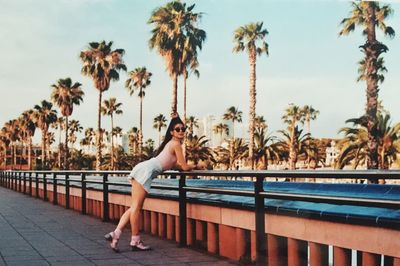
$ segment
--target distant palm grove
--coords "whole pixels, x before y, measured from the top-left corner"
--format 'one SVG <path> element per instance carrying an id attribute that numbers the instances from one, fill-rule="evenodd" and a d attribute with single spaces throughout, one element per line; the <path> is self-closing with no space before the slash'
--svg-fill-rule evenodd
<path id="1" fill-rule="evenodd" d="M 232 29 L 232 52 L 237 53 L 244 52 L 248 58 L 249 78 L 248 94 L 249 110 L 241 110 L 227 104 L 225 113 L 219 115 L 222 122 L 213 126 L 212 130 L 221 142 L 212 146 L 207 136 L 198 134 L 199 119 L 186 113 L 186 105 L 187 79 L 193 74 L 199 78 L 199 55 L 206 41 L 206 31 L 199 26 L 203 13 L 195 11 L 195 5 L 188 5 L 181 1 L 174 1 L 153 10 L 147 22 L 152 28 L 148 47 L 165 61 L 166 73 L 171 79 L 171 109 L 161 112 L 155 107 L 146 105 L 146 90 L 151 87 L 152 80 L 157 78 L 145 65 L 129 69 L 124 60 L 125 49 L 114 47 L 113 41 L 98 40 L 88 43 L 85 49 L 77 52 L 82 65 L 81 74 L 94 82 L 92 88 L 84 88 L 81 83 L 68 77 L 61 77 L 57 80 L 49 80 L 49 98 L 35 104 L 20 115 L 6 122 L 1 129 L 0 137 L 1 169 L 81 169 L 114 170 L 130 169 L 139 162 L 151 157 L 161 141 L 170 117 L 176 114 L 178 104 L 182 104 L 184 112 L 180 115 L 187 127 L 185 149 L 187 159 L 195 163 L 200 163 L 209 169 L 273 169 L 289 169 L 330 167 L 340 169 L 387 169 L 400 166 L 400 123 L 391 123 L 390 114 L 378 97 L 379 89 L 387 72 L 383 57 L 390 49 L 377 36 L 378 31 L 391 38 L 395 37 L 395 30 L 384 22 L 394 12 L 389 5 L 371 1 L 358 1 L 351 3 L 348 16 L 341 20 L 339 36 L 346 36 L 358 27 L 362 30 L 364 40 L 356 47 L 348 47 L 356 51 L 361 49 L 362 55 L 358 64 L 358 74 L 357 81 L 365 83 L 365 113 L 361 117 L 349 118 L 343 128 L 337 129 L 343 138 L 331 139 L 313 139 L 310 123 L 318 117 L 319 111 L 311 105 L 300 106 L 292 102 L 283 110 L 281 119 L 287 127 L 270 133 L 265 118 L 269 114 L 259 114 L 256 109 L 257 97 L 257 60 L 266 60 L 274 45 L 268 41 L 267 22 L 254 22 Z M 129 149 L 125 151 L 117 140 L 125 131 L 115 124 L 115 116 L 123 114 L 120 103 L 116 97 L 103 99 L 104 92 L 112 88 L 113 82 L 124 79 L 127 95 L 134 96 L 140 109 L 139 121 L 132 121 L 130 128 L 126 129 Z M 78 120 L 70 119 L 75 107 L 84 103 L 87 90 L 97 90 L 97 105 L 96 128 L 83 128 Z M 153 129 L 158 133 L 158 139 L 154 140 L 143 137 L 143 112 L 154 112 Z M 241 122 L 244 115 L 248 115 L 248 138 L 237 138 L 233 129 Z M 111 121 L 111 128 L 102 127 L 102 115 Z M 33 144 L 32 139 L 36 133 L 41 135 L 40 144 Z M 330 163 L 327 159 L 328 151 L 338 151 Z M 184 103 L 178 103 L 178 92 L 182 92 Z M 183 88 L 178 88 L 178 78 L 183 78 Z M 78 140 L 79 133 L 84 137 Z"/>

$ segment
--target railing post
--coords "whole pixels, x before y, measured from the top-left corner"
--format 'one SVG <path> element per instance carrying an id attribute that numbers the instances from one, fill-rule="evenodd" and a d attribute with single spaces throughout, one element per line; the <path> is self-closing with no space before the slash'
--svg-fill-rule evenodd
<path id="1" fill-rule="evenodd" d="M 86 175 L 87 174 L 83 173 L 81 175 L 81 190 L 82 196 L 81 194 L 82 206 L 82 214 L 86 214 Z"/>
<path id="2" fill-rule="evenodd" d="M 30 172 L 29 175 L 29 195 L 32 196 L 32 172 Z"/>
<path id="3" fill-rule="evenodd" d="M 254 184 L 255 208 L 255 215 L 256 237 L 256 265 L 267 265 L 266 252 L 266 247 L 265 226 L 265 210 L 264 197 L 259 193 L 263 192 L 263 183 L 264 177 L 258 175 Z"/>
<path id="4" fill-rule="evenodd" d="M 18 180 L 19 178 L 18 182 L 19 180 L 19 190 L 17 191 L 22 192 L 22 172 L 19 172 Z"/>
<path id="5" fill-rule="evenodd" d="M 65 173 L 65 203 L 66 201 L 65 206 L 65 208 L 68 209 L 70 208 L 70 204 L 69 200 L 70 196 L 69 177 L 69 174 L 67 173 Z"/>
<path id="6" fill-rule="evenodd" d="M 16 174 L 14 171 L 12 172 L 10 178 L 11 176 L 10 184 L 11 182 L 11 189 L 14 190 L 15 190 L 14 186 L 15 182 L 14 179 L 15 181 L 15 174 Z"/>
<path id="7" fill-rule="evenodd" d="M 186 176 L 182 174 L 180 175 L 179 184 L 179 225 L 180 231 L 179 229 L 180 237 L 180 243 L 179 243 L 181 247 L 186 247 L 187 245 L 187 215 L 186 211 L 187 195 L 186 191 L 184 187 L 186 186 Z M 172 180 L 173 179 L 177 177 L 171 176 Z"/>
<path id="8" fill-rule="evenodd" d="M 53 204 L 56 205 L 58 204 L 58 193 L 57 188 L 58 190 L 57 185 L 57 174 L 55 173 L 53 173 Z"/>
<path id="9" fill-rule="evenodd" d="M 24 184 L 23 189 L 23 193 L 26 194 L 26 172 L 24 172 L 23 175 L 23 180 Z"/>
<path id="10" fill-rule="evenodd" d="M 47 196 L 47 186 L 46 173 L 44 173 L 43 176 L 43 194 L 44 192 L 43 196 L 43 200 L 45 201 L 48 201 Z"/>
<path id="11" fill-rule="evenodd" d="M 39 198 L 39 173 L 36 173 L 35 178 L 35 182 L 36 188 L 35 186 L 36 196 L 35 194 L 36 198 Z"/>
<path id="12" fill-rule="evenodd" d="M 103 221 L 105 222 L 109 221 L 109 217 L 108 194 L 108 175 L 106 172 L 103 176 Z"/>

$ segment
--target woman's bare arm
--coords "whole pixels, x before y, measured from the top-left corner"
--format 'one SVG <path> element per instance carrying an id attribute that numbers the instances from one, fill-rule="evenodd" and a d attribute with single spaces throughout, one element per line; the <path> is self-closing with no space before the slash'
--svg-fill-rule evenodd
<path id="1" fill-rule="evenodd" d="M 177 164 L 180 169 L 184 171 L 190 171 L 196 168 L 196 166 L 191 164 L 187 164 L 187 163 L 183 155 L 183 151 L 181 145 L 178 143 L 177 143 L 173 145 L 173 149 L 177 158 Z"/>

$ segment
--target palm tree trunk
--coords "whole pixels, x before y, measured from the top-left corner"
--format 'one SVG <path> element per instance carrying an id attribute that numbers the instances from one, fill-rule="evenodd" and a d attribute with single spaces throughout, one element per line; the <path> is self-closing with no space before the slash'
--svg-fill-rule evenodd
<path id="1" fill-rule="evenodd" d="M 249 121 L 249 160 L 251 168 L 252 169 L 254 169 L 254 135 L 255 119 L 256 97 L 256 55 L 255 50 L 254 50 L 250 52 L 249 60 L 250 64 L 250 94 L 249 96 L 250 100 Z"/>
<path id="2" fill-rule="evenodd" d="M 45 169 L 46 161 L 46 156 L 45 152 L 46 148 L 45 145 L 46 147 L 46 137 L 47 131 L 44 129 L 42 129 L 42 135 L 41 150 L 42 152 L 41 157 L 42 161 L 41 164 L 41 169 L 43 170 Z"/>
<path id="3" fill-rule="evenodd" d="M 28 170 L 32 170 L 32 138 L 31 136 L 27 137 L 29 138 L 28 141 L 29 141 L 28 146 Z"/>
<path id="4" fill-rule="evenodd" d="M 143 140 L 143 130 L 142 123 L 143 107 L 143 97 L 140 97 L 140 121 L 139 138 L 139 155 L 142 156 Z M 142 88 L 140 88 L 140 95 L 142 95 Z"/>
<path id="5" fill-rule="evenodd" d="M 114 143 L 113 128 L 114 130 L 113 123 L 113 115 L 111 114 L 111 142 L 111 157 L 110 155 L 111 159 L 111 169 L 114 170 Z"/>
<path id="6" fill-rule="evenodd" d="M 98 105 L 98 125 L 96 143 L 96 149 L 97 147 L 96 154 L 96 170 L 100 170 L 101 158 L 101 137 L 102 139 L 101 132 L 101 106 L 102 96 L 102 92 L 103 91 L 99 90 Z"/>
<path id="7" fill-rule="evenodd" d="M 172 100 L 171 113 L 171 117 L 175 116 L 177 113 L 177 100 L 178 80 L 178 75 L 175 73 L 174 72 L 172 79 L 173 79 L 173 83 Z"/>
<path id="8" fill-rule="evenodd" d="M 378 98 L 378 87 L 376 73 L 377 75 L 377 70 L 376 65 L 379 54 L 374 47 L 377 43 L 375 31 L 376 22 L 375 7 L 374 9 L 375 2 L 369 2 L 367 24 L 367 42 L 365 45 L 365 50 L 367 70 L 367 76 L 366 80 L 367 84 L 367 90 L 366 92 L 367 96 L 366 113 L 367 117 L 368 139 L 367 168 L 368 169 L 378 169 L 378 147 L 377 124 L 377 118 L 376 118 Z"/>
<path id="9" fill-rule="evenodd" d="M 69 155 L 68 138 L 68 132 L 69 128 L 68 121 L 68 116 L 65 116 L 65 143 L 64 148 L 65 152 L 64 161 L 64 169 L 68 170 L 69 168 L 68 160 Z"/>
<path id="10" fill-rule="evenodd" d="M 290 160 L 290 164 L 289 166 L 290 170 L 294 170 L 296 169 L 297 153 L 295 139 L 295 127 L 296 126 L 292 125 L 291 132 L 290 147 L 289 156 Z"/>
<path id="11" fill-rule="evenodd" d="M 186 113 L 187 111 L 186 106 L 187 108 L 186 104 L 187 100 L 187 92 L 186 88 L 187 80 L 187 72 L 185 69 L 184 73 L 184 77 L 183 75 L 184 81 L 184 89 L 183 87 L 184 91 L 184 114 L 183 119 L 184 117 L 184 123 L 186 123 L 187 113 Z"/>
<path id="12" fill-rule="evenodd" d="M 13 147 L 13 165 L 16 166 L 17 164 L 17 143 L 15 140 Z"/>
<path id="13" fill-rule="evenodd" d="M 61 127 L 61 122 L 59 125 L 59 138 L 58 149 L 59 147 L 58 152 L 58 163 L 59 169 L 62 169 L 61 160 L 61 150 L 62 152 L 61 136 L 62 132 Z"/>

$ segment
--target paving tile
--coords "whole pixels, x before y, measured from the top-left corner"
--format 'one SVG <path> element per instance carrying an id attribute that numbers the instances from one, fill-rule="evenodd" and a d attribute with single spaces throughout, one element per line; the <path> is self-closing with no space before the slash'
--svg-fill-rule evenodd
<path id="1" fill-rule="evenodd" d="M 123 266 L 130 265 L 142 265 L 144 264 L 140 264 L 126 258 L 122 258 L 118 259 L 109 259 L 93 260 L 91 261 L 97 265 L 125 265 Z"/>

